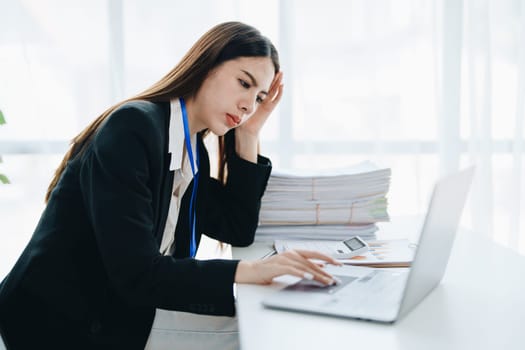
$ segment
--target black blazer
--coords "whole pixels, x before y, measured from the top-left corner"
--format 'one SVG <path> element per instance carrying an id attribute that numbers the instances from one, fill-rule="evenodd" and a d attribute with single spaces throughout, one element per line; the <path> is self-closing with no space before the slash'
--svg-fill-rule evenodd
<path id="1" fill-rule="evenodd" d="M 199 261 L 189 258 L 189 228 L 188 211 L 192 182 L 184 194 L 176 230 L 175 250 L 173 256 L 161 256 L 159 249 L 170 203 L 173 172 L 169 170 L 168 136 L 170 108 L 168 103 L 153 103 L 141 101 L 128 103 L 113 112 L 96 134 L 87 149 L 69 162 L 52 194 L 30 241 L 17 262 L 0 286 L 0 329 L 9 349 L 51 348 L 88 349 L 142 349 L 146 343 L 157 308 L 213 315 L 234 315 L 233 283 L 238 260 Z M 261 156 L 257 165 L 235 156 L 229 162 L 227 183 L 223 185 L 209 176 L 209 159 L 199 134 L 200 173 L 197 200 L 197 242 L 201 233 L 238 246 L 246 246 L 252 243 L 258 220 L 260 203 L 271 169 L 269 160 Z"/>

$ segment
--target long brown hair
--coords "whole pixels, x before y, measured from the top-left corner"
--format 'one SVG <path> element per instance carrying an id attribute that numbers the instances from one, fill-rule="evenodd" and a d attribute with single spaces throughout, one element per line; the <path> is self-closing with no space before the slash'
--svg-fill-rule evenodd
<path id="1" fill-rule="evenodd" d="M 57 184 L 69 160 L 82 152 L 89 143 L 100 126 L 111 113 L 125 103 L 134 100 L 146 100 L 152 102 L 165 102 L 177 97 L 190 98 L 196 95 L 203 82 L 211 71 L 222 63 L 226 61 L 241 57 L 271 57 L 276 74 L 280 68 L 278 54 L 273 44 L 256 29 L 243 23 L 237 22 L 225 22 L 212 28 L 201 37 L 196 42 L 177 65 L 160 80 L 148 89 L 111 107 L 104 112 L 75 137 L 71 141 L 70 147 L 56 171 L 47 191 L 45 199 L 46 204 L 53 190 Z M 232 152 L 233 138 L 233 131 L 219 138 L 219 153 L 218 158 L 219 180 L 225 181 L 227 161 Z"/>

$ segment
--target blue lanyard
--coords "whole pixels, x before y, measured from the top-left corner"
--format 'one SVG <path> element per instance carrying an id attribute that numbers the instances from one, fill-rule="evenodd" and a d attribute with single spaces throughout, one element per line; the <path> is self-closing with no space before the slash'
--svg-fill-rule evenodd
<path id="1" fill-rule="evenodd" d="M 197 193 L 199 175 L 196 171 L 194 164 L 194 159 L 192 149 L 188 123 L 188 119 L 185 102 L 183 98 L 180 98 L 180 101 L 182 113 L 182 118 L 184 127 L 185 141 L 187 151 L 192 171 L 193 177 L 193 186 L 189 210 L 189 221 L 191 233 L 190 244 L 190 257 L 195 257 L 196 249 L 195 231 L 196 229 L 196 205 L 195 205 Z M 199 154 L 198 149 L 195 150 L 196 156 L 196 162 L 198 168 L 199 166 Z"/>

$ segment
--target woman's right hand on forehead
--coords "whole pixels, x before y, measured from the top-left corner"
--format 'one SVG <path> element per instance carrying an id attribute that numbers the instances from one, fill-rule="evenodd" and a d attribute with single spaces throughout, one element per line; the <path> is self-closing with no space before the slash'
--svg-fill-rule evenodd
<path id="1" fill-rule="evenodd" d="M 235 283 L 268 284 L 272 282 L 273 278 L 283 275 L 291 275 L 316 281 L 328 285 L 335 284 L 334 277 L 325 271 L 320 264 L 312 262 L 310 259 L 314 259 L 335 265 L 342 265 L 338 261 L 324 254 L 315 251 L 297 250 L 291 250 L 270 257 L 266 259 L 253 261 L 240 261 L 236 272 L 235 279 Z"/>

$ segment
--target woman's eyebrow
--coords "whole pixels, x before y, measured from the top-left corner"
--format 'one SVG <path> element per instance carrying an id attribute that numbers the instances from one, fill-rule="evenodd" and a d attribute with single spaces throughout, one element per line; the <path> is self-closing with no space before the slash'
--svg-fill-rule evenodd
<path id="1" fill-rule="evenodd" d="M 251 82 L 254 87 L 258 87 L 258 84 L 255 78 L 252 74 L 245 70 L 240 70 L 244 73 L 250 78 Z M 268 92 L 264 91 L 262 91 L 260 92 L 268 96 Z"/>

